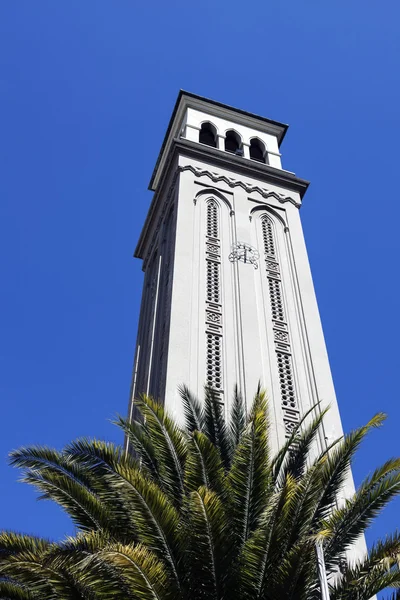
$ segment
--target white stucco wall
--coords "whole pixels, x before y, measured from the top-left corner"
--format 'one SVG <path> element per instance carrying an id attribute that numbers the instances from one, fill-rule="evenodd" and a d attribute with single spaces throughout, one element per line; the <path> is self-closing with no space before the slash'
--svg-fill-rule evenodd
<path id="1" fill-rule="evenodd" d="M 199 141 L 199 133 L 202 123 L 209 122 L 213 124 L 216 129 L 219 142 L 220 151 L 224 151 L 224 140 L 227 131 L 232 129 L 238 133 L 241 139 L 244 149 L 244 157 L 249 159 L 249 149 L 251 138 L 257 138 L 262 141 L 266 148 L 268 155 L 268 161 L 270 165 L 276 168 L 282 168 L 281 163 L 281 156 L 279 150 L 277 138 L 272 135 L 243 125 L 234 121 L 211 115 L 211 116 L 204 112 L 190 108 L 188 108 L 184 120 L 181 136 L 186 139 L 197 142 Z"/>

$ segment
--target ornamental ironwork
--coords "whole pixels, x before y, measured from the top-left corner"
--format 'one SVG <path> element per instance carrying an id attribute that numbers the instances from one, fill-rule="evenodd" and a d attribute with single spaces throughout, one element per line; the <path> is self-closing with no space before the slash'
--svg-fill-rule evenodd
<path id="1" fill-rule="evenodd" d="M 251 264 L 254 266 L 254 269 L 258 269 L 258 265 L 259 253 L 257 249 L 246 243 L 242 242 L 237 242 L 232 245 L 231 251 L 228 258 L 232 263 L 238 261 Z"/>

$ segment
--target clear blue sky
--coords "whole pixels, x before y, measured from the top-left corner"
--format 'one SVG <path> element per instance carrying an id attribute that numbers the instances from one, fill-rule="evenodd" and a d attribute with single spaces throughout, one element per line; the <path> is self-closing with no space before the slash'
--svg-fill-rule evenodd
<path id="1" fill-rule="evenodd" d="M 134 0 L 3 0 L 0 4 L 0 280 L 0 376 L 1 410 L 0 470 L 0 526 L 57 538 L 73 530 L 67 519 L 52 505 L 35 501 L 35 491 L 17 482 L 18 472 L 6 465 L 7 451 L 20 445 L 43 444 L 61 446 L 77 436 L 96 436 L 121 442 L 121 436 L 108 420 L 126 411 L 142 281 L 141 264 L 131 257 L 151 198 L 147 186 L 179 87 L 291 125 L 282 149 L 284 167 L 312 181 L 301 211 L 339 402 L 346 431 L 365 422 L 379 409 L 390 415 L 384 430 L 376 432 L 364 446 L 355 469 L 356 481 L 390 456 L 399 454 L 399 249 L 399 95 L 400 7 L 398 0 L 268 1 L 239 2 L 235 0 L 148 2 Z M 369 536 L 369 540 L 398 526 L 399 502 L 386 511 Z"/>

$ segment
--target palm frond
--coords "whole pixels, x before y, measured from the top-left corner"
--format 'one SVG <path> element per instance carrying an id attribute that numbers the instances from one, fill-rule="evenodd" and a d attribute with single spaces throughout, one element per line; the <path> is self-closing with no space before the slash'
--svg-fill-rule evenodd
<path id="1" fill-rule="evenodd" d="M 87 567 L 86 582 L 90 582 L 96 591 L 98 584 L 98 577 L 104 565 L 111 565 L 117 569 L 128 586 L 132 597 L 138 600 L 171 600 L 177 597 L 177 591 L 167 574 L 162 562 L 150 551 L 143 545 L 132 546 L 134 545 L 111 544 L 102 550 L 93 558 L 88 559 L 85 566 Z M 92 568 L 97 565 L 97 569 Z"/>
<path id="2" fill-rule="evenodd" d="M 94 471 L 98 469 L 106 476 L 110 483 L 110 502 L 113 496 L 118 495 L 122 500 L 129 517 L 140 541 L 145 544 L 159 557 L 163 557 L 171 570 L 175 579 L 178 581 L 176 552 L 180 542 L 178 528 L 179 514 L 165 493 L 143 473 L 128 459 L 113 455 L 110 451 L 109 445 L 85 440 L 81 440 L 72 443 L 65 450 L 74 460 L 85 464 Z"/>
<path id="3" fill-rule="evenodd" d="M 391 571 L 376 568 L 364 574 L 360 577 L 352 580 L 347 580 L 345 584 L 330 588 L 330 594 L 331 600 L 368 600 L 387 588 L 398 588 L 400 585 L 400 572 L 397 566 Z M 398 590 L 392 597 L 398 597 Z"/>
<path id="4" fill-rule="evenodd" d="M 144 423 L 140 423 L 139 421 L 133 421 L 129 422 L 128 420 L 118 416 L 114 423 L 122 429 L 128 438 L 130 445 L 141 461 L 142 467 L 146 469 L 155 482 L 160 483 L 159 473 L 159 469 L 154 447 L 151 439 Z"/>
<path id="5" fill-rule="evenodd" d="M 386 476 L 375 481 L 371 479 L 369 485 L 363 485 L 360 490 L 355 493 L 352 499 L 346 501 L 345 506 L 335 509 L 332 513 L 322 524 L 327 540 L 325 548 L 325 559 L 327 564 L 335 564 L 346 549 L 350 547 L 365 530 L 373 520 L 392 498 L 400 494 L 400 472 L 390 473 Z"/>
<path id="6" fill-rule="evenodd" d="M 34 596 L 27 586 L 23 586 L 17 582 L 10 580 L 0 580 L 0 600 L 34 600 L 35 596 Z"/>
<path id="7" fill-rule="evenodd" d="M 323 419 L 329 409 L 327 408 L 318 413 L 307 427 L 303 430 L 298 432 L 295 443 L 291 447 L 290 452 L 288 452 L 286 460 L 282 466 L 281 472 L 280 476 L 285 478 L 287 473 L 291 473 L 295 479 L 299 478 L 303 476 L 309 455 L 311 449 L 312 449 L 314 441 L 323 421 Z"/>
<path id="8" fill-rule="evenodd" d="M 292 433 L 271 461 L 271 468 L 274 481 L 278 480 L 282 467 L 289 458 L 291 450 L 296 447 L 297 439 L 305 423 L 310 415 L 315 412 L 320 403 L 318 402 L 309 409 L 300 419 L 293 429 Z"/>
<path id="9" fill-rule="evenodd" d="M 223 404 L 217 393 L 211 387 L 205 387 L 205 394 L 203 418 L 204 422 L 203 431 L 209 439 L 218 449 L 221 455 L 222 462 L 227 470 L 230 467 L 232 450 L 228 429 L 225 421 L 223 409 Z"/>
<path id="10" fill-rule="evenodd" d="M 178 387 L 178 391 L 182 400 L 184 413 L 186 424 L 186 428 L 188 432 L 203 431 L 204 421 L 202 407 L 198 399 L 189 389 L 185 384 Z"/>
<path id="11" fill-rule="evenodd" d="M 191 493 L 188 505 L 189 521 L 186 534 L 188 539 L 188 543 L 186 552 L 188 569 L 188 575 L 189 597 L 195 600 L 202 598 L 212 599 L 224 598 L 224 591 L 228 574 L 227 565 L 229 561 L 230 550 L 227 540 L 228 524 L 222 501 L 215 493 L 205 488 L 200 488 L 199 490 Z"/>
<path id="12" fill-rule="evenodd" d="M 397 571 L 400 558 L 400 534 L 396 533 L 390 536 L 387 536 L 385 540 L 376 542 L 364 559 L 353 565 L 348 565 L 344 573 L 336 581 L 332 589 L 332 596 L 335 598 L 346 597 L 349 592 L 351 592 L 355 585 L 360 589 L 360 586 L 369 585 L 378 583 L 382 575 L 393 570 Z M 380 588 L 375 593 L 379 592 L 384 588 Z"/>
<path id="13" fill-rule="evenodd" d="M 146 421 L 146 428 L 152 441 L 159 466 L 160 478 L 162 482 L 162 487 L 177 506 L 181 504 L 184 492 L 184 467 L 187 451 L 186 439 L 183 433 L 177 425 L 165 412 L 163 406 L 149 397 L 142 395 L 141 399 L 134 401 Z"/>
<path id="14" fill-rule="evenodd" d="M 246 426 L 246 415 L 242 395 L 237 385 L 235 385 L 231 409 L 230 413 L 230 417 L 229 424 L 230 434 L 233 444 L 234 449 L 239 443 Z"/>
<path id="15" fill-rule="evenodd" d="M 222 498 L 225 488 L 224 482 L 225 478 L 225 474 L 220 455 L 216 447 L 213 445 L 205 434 L 195 431 L 190 438 L 188 458 L 186 462 L 185 475 L 185 480 L 186 486 L 189 491 L 195 491 L 204 486 L 214 491 Z"/>
<path id="16" fill-rule="evenodd" d="M 321 469 L 320 476 L 320 481 L 321 497 L 316 509 L 314 519 L 314 523 L 318 523 L 330 513 L 337 500 L 339 492 L 342 488 L 348 475 L 351 462 L 356 452 L 366 435 L 373 429 L 381 426 L 386 417 L 383 413 L 377 413 L 366 425 L 351 432 L 335 444 L 328 454 L 324 453 L 320 458 L 324 464 Z"/>
<path id="17" fill-rule="evenodd" d="M 52 544 L 50 541 L 40 537 L 17 533 L 12 531 L 2 531 L 0 534 L 0 562 L 3 557 L 22 552 L 30 552 L 35 554 L 40 554 L 46 552 Z"/>
<path id="18" fill-rule="evenodd" d="M 241 441 L 234 454 L 231 469 L 228 476 L 232 491 L 233 505 L 233 523 L 240 545 L 246 541 L 253 530 L 257 527 L 259 519 L 266 507 L 269 499 L 270 487 L 270 470 L 268 440 L 268 427 L 266 403 L 264 398 L 253 410 L 252 419 L 249 424 L 246 431 L 242 436 Z"/>
<path id="19" fill-rule="evenodd" d="M 97 497 L 89 491 L 67 477 L 54 473 L 47 469 L 37 473 L 33 471 L 28 472 L 22 477 L 22 481 L 32 485 L 41 491 L 40 500 L 52 500 L 65 510 L 77 527 L 83 530 L 102 529 L 111 529 L 113 524 L 111 513 Z"/>
<path id="20" fill-rule="evenodd" d="M 23 587 L 27 587 L 33 595 L 43 596 L 47 600 L 58 600 L 61 598 L 67 598 L 70 600 L 81 600 L 82 596 L 71 573 L 57 570 L 46 557 L 46 553 L 25 550 L 23 551 L 2 555 L 0 565 L 0 576 L 16 582 Z"/>
<path id="21" fill-rule="evenodd" d="M 270 569 L 273 562 L 273 550 L 270 550 L 274 540 L 275 525 L 278 518 L 281 501 L 281 492 L 276 492 L 271 495 L 265 510 L 260 520 L 259 526 L 245 542 L 240 553 L 239 562 L 239 568 L 233 584 L 233 589 L 239 585 L 242 592 L 244 600 L 257 600 L 264 598 L 266 589 L 270 576 Z"/>
<path id="22" fill-rule="evenodd" d="M 135 598 L 120 571 L 111 564 L 98 559 L 100 553 L 116 541 L 111 539 L 107 534 L 94 531 L 87 533 L 80 533 L 74 537 L 69 537 L 61 543 L 53 546 L 46 555 L 46 564 L 50 564 L 55 570 L 70 574 L 75 586 L 83 598 L 90 600 L 126 600 L 130 598 Z"/>
<path id="23" fill-rule="evenodd" d="M 40 499 L 51 499 L 60 505 L 69 515 L 79 528 L 88 529 L 103 528 L 108 529 L 119 528 L 121 524 L 119 518 L 117 525 L 113 519 L 113 510 L 100 499 L 99 492 L 105 485 L 104 479 L 100 478 L 96 480 L 85 468 L 73 462 L 64 454 L 46 447 L 33 446 L 28 448 L 24 448 L 14 451 L 10 454 L 10 463 L 25 470 L 21 480 L 32 485 L 42 492 Z M 115 501 L 112 508 L 115 509 Z"/>

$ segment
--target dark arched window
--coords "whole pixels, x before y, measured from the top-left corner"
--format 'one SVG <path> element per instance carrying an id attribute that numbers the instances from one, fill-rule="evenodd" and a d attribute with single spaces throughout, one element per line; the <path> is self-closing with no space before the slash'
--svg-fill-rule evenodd
<path id="1" fill-rule="evenodd" d="M 259 140 L 257 138 L 253 138 L 250 142 L 250 158 L 253 160 L 264 163 L 267 162 L 266 159 L 265 147 L 263 143 Z"/>
<path id="2" fill-rule="evenodd" d="M 199 135 L 199 142 L 212 147 L 217 147 L 217 136 L 216 129 L 211 123 L 207 122 L 202 124 Z"/>
<path id="3" fill-rule="evenodd" d="M 225 151 L 233 153 L 242 156 L 243 154 L 243 150 L 240 137 L 234 130 L 230 130 L 226 132 L 225 143 Z"/>

